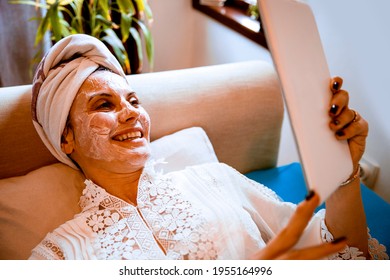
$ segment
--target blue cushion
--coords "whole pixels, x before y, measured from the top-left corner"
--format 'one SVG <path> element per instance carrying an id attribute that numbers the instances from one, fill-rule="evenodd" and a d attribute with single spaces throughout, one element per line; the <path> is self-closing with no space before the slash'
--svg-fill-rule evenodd
<path id="1" fill-rule="evenodd" d="M 290 164 L 270 169 L 254 171 L 246 174 L 246 176 L 256 181 L 265 185 L 273 190 L 285 201 L 296 203 L 298 203 L 304 199 L 307 193 L 306 185 L 300 163 L 292 163 Z M 367 219 L 367 223 L 370 230 L 371 235 L 388 248 L 390 248 L 390 204 L 388 203 L 371 190 L 362 184 L 361 187 L 363 201 Z M 322 204 L 317 210 L 324 207 Z"/>

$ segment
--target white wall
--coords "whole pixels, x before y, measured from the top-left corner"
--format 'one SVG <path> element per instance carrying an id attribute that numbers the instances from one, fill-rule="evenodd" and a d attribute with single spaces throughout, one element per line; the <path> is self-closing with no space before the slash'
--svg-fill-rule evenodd
<path id="1" fill-rule="evenodd" d="M 38 48 L 34 48 L 35 34 L 38 27 L 38 21 L 29 21 L 30 18 L 39 16 L 40 11 L 36 11 L 34 7 L 25 5 L 14 5 L 10 4 L 5 0 L 1 0 L 0 3 L 0 60 L 0 86 L 11 86 L 29 84 L 32 82 L 32 76 L 33 68 L 29 66 L 30 62 L 33 58 Z"/>
<path id="2" fill-rule="evenodd" d="M 260 59 L 272 62 L 269 52 L 258 44 L 252 41 L 232 30 L 202 14 L 203 13 L 196 12 L 195 17 L 196 27 L 195 25 L 194 35 L 198 38 L 202 38 L 195 41 L 194 55 L 193 60 L 193 65 L 197 66 L 204 65 L 209 65 L 227 63 L 250 60 L 256 60 Z"/>
<path id="3" fill-rule="evenodd" d="M 155 64 L 154 71 L 170 70 L 177 69 L 187 68 L 192 66 L 192 61 L 194 49 L 194 40 L 197 39 L 193 36 L 194 24 L 194 11 L 192 8 L 191 1 L 175 0 L 149 0 L 148 2 L 150 5 L 153 12 L 154 20 L 152 27 L 152 32 L 155 44 Z"/>
<path id="4" fill-rule="evenodd" d="M 197 66 L 217 64 L 254 59 L 263 59 L 271 61 L 268 51 L 248 39 L 225 27 L 199 12 L 194 10 L 190 0 L 166 0 L 162 1 L 158 0 L 148 0 L 154 15 L 154 22 L 152 29 L 155 42 L 155 71 L 178 69 Z M 245 50 L 238 53 L 237 50 Z"/>
<path id="5" fill-rule="evenodd" d="M 390 113 L 390 95 L 386 93 L 390 79 L 388 68 L 390 64 L 390 38 L 388 28 L 390 24 L 390 17 L 386 14 L 390 9 L 390 1 L 382 0 L 371 1 L 365 0 L 307 0 L 315 15 L 323 42 L 332 75 L 338 75 L 344 78 L 344 88 L 350 92 L 351 98 L 351 106 L 359 111 L 370 123 L 370 130 L 365 157 L 379 164 L 381 169 L 375 189 L 377 193 L 390 202 L 390 169 Z M 155 15 L 155 23 L 153 27 L 153 32 L 156 43 L 156 54 L 155 71 L 184 68 L 196 66 L 216 64 L 255 59 L 263 59 L 271 62 L 269 53 L 260 46 L 200 13 L 192 9 L 191 1 L 175 0 L 149 0 Z M 298 160 L 295 144 L 293 140 L 288 118 L 284 120 L 280 155 L 278 164 L 284 164 Z"/>

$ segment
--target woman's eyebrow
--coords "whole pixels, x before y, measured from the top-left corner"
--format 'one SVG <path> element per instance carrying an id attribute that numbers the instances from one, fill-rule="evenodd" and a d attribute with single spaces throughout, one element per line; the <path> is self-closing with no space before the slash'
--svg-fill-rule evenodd
<path id="1" fill-rule="evenodd" d="M 97 93 L 93 94 L 89 97 L 88 102 L 89 102 L 96 97 L 111 97 L 112 95 L 113 94 L 105 93 Z"/>
<path id="2" fill-rule="evenodd" d="M 133 96 L 136 96 L 137 95 L 135 91 L 131 91 L 127 93 L 126 96 L 127 99 Z"/>

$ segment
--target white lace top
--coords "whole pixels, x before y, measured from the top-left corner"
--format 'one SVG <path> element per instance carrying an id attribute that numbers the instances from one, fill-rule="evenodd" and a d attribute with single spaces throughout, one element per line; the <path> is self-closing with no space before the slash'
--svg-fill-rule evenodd
<path id="1" fill-rule="evenodd" d="M 273 191 L 247 178 L 225 164 L 212 163 L 189 168 L 183 171 L 160 174 L 154 172 L 153 166 L 147 165 L 140 179 L 136 206 L 128 203 L 110 194 L 89 180 L 86 180 L 86 187 L 80 200 L 82 212 L 49 234 L 45 238 L 33 251 L 30 259 L 247 259 L 266 244 L 288 221 L 295 209 L 295 205 L 281 201 Z M 307 246 L 334 239 L 324 224 L 324 210 L 314 215 L 297 247 Z M 360 259 L 361 253 L 355 248 L 349 248 L 343 252 L 333 258 Z M 380 244 L 374 239 L 373 251 L 382 258 L 388 258 Z"/>

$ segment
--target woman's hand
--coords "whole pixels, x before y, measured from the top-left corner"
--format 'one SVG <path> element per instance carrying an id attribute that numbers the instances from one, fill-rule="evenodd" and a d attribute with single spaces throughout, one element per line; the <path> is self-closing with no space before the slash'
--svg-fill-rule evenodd
<path id="1" fill-rule="evenodd" d="M 349 99 L 349 95 L 347 91 L 341 89 L 343 81 L 340 77 L 331 78 L 330 88 L 333 94 L 330 105 L 329 114 L 331 118 L 330 129 L 335 132 L 336 138 L 340 140 L 348 140 L 349 147 L 355 171 L 358 165 L 358 164 L 364 153 L 366 144 L 366 139 L 368 135 L 368 123 L 355 111 L 348 107 Z"/>
<path id="2" fill-rule="evenodd" d="M 340 77 L 334 77 L 330 83 L 330 88 L 333 94 L 330 105 L 329 114 L 331 118 L 330 125 L 330 129 L 334 132 L 337 139 L 348 141 L 351 157 L 353 162 L 354 170 L 349 179 L 348 183 L 338 188 L 326 202 L 326 213 L 325 222 L 329 230 L 334 237 L 343 236 L 347 237 L 349 246 L 358 248 L 362 252 L 365 257 L 368 257 L 368 247 L 367 224 L 361 194 L 359 177 L 353 179 L 355 175 L 359 175 L 358 165 L 364 153 L 366 144 L 366 140 L 368 133 L 368 123 L 355 111 L 349 108 L 349 96 L 347 91 L 341 89 L 343 81 Z M 337 164 L 337 158 L 334 163 Z"/>
<path id="3" fill-rule="evenodd" d="M 296 210 L 286 227 L 274 238 L 268 243 L 266 247 L 255 254 L 252 259 L 310 259 L 321 259 L 341 251 L 346 246 L 346 242 L 344 238 L 340 238 L 331 243 L 326 243 L 311 247 L 300 249 L 293 249 L 294 246 L 299 240 L 314 212 L 319 203 L 319 196 L 312 192 L 308 195 L 306 199 L 298 205 Z"/>

